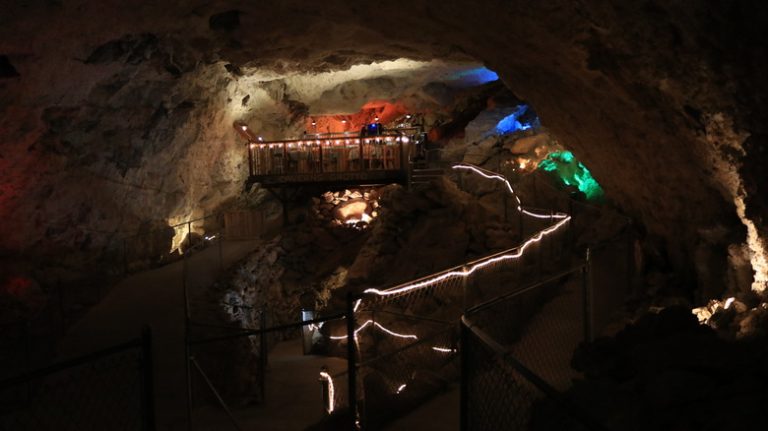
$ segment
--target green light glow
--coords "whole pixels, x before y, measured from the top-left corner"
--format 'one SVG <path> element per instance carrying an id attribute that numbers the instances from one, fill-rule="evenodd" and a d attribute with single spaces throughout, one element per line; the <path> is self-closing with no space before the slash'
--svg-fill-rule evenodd
<path id="1" fill-rule="evenodd" d="M 539 163 L 538 168 L 548 172 L 552 172 L 556 174 L 565 185 L 575 186 L 586 195 L 587 199 L 592 200 L 601 198 L 604 194 L 602 188 L 592 176 L 588 169 L 580 162 L 578 162 L 570 151 L 564 151 L 550 153 L 546 159 Z"/>

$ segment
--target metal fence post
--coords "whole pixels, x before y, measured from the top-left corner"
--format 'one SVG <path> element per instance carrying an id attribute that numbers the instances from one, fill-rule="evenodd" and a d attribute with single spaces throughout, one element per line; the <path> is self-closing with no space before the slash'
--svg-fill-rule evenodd
<path id="1" fill-rule="evenodd" d="M 224 232 L 220 230 L 218 237 L 218 254 L 220 265 L 220 270 L 224 270 L 223 252 L 223 248 Z"/>
<path id="2" fill-rule="evenodd" d="M 268 345 L 267 334 L 264 330 L 267 326 L 266 311 L 266 307 L 262 307 L 260 313 L 260 326 L 259 328 L 261 331 L 259 335 L 259 368 L 260 392 L 262 403 L 265 399 L 266 369 L 268 362 Z"/>
<path id="3" fill-rule="evenodd" d="M 634 240 L 631 229 L 632 225 L 631 219 L 629 219 L 627 224 L 626 243 L 627 250 L 626 259 L 626 290 L 624 294 L 625 299 L 628 295 L 632 294 L 633 289 L 634 269 Z"/>
<path id="4" fill-rule="evenodd" d="M 469 359 L 470 354 L 468 345 L 470 336 L 468 328 L 463 321 L 460 321 L 460 365 L 461 369 L 460 376 L 460 431 L 466 431 L 469 429 L 469 369 L 470 368 Z"/>
<path id="5" fill-rule="evenodd" d="M 567 229 L 567 240 L 568 244 L 572 244 L 574 240 L 573 236 L 574 214 L 574 209 L 573 200 L 569 195 L 568 204 L 568 215 L 570 218 Z"/>
<path id="6" fill-rule="evenodd" d="M 143 431 L 154 431 L 155 427 L 154 392 L 152 341 L 151 330 L 147 325 L 142 329 L 141 338 L 141 345 L 142 349 L 141 356 L 142 386 L 142 407 Z"/>
<path id="7" fill-rule="evenodd" d="M 66 332 L 67 324 L 67 319 L 65 309 L 65 305 L 64 292 L 61 285 L 61 280 L 57 278 L 56 289 L 57 287 L 58 304 L 59 312 L 61 323 L 61 333 L 63 336 Z"/>
<path id="8" fill-rule="evenodd" d="M 127 243 L 127 239 L 124 238 L 122 242 L 123 250 L 122 249 L 123 270 L 126 275 L 128 272 L 128 258 L 127 254 L 128 252 Z"/>
<path id="9" fill-rule="evenodd" d="M 192 416 L 193 394 L 191 370 L 190 357 L 191 357 L 190 350 L 190 318 L 189 301 L 187 287 L 187 253 L 184 253 L 183 257 L 182 280 L 182 286 L 184 301 L 184 365 L 186 384 L 186 406 L 187 430 L 192 430 Z"/>
<path id="10" fill-rule="evenodd" d="M 346 318 L 347 328 L 347 351 L 348 373 L 348 393 L 350 422 L 349 429 L 356 430 L 357 408 L 357 381 L 356 348 L 354 302 L 354 298 L 352 293 L 348 291 L 347 296 Z"/>
<path id="11" fill-rule="evenodd" d="M 584 341 L 589 342 L 593 341 L 594 337 L 593 318 L 593 292 L 591 278 L 591 252 L 588 247 L 585 254 L 585 262 L 582 271 L 582 287 L 583 307 L 584 329 Z"/>
<path id="12" fill-rule="evenodd" d="M 465 311 L 468 307 L 468 293 L 469 275 L 462 277 L 462 310 Z M 465 265 L 462 269 L 465 275 L 466 274 L 469 272 L 469 267 Z"/>
<path id="13" fill-rule="evenodd" d="M 502 189 L 503 201 L 504 217 L 504 221 L 505 223 L 509 223 L 508 206 L 508 197 L 506 191 Z"/>
<path id="14" fill-rule="evenodd" d="M 332 413 L 331 408 L 330 385 L 328 378 L 323 378 L 323 373 L 328 374 L 328 370 L 326 366 L 321 366 L 321 377 L 319 380 L 321 385 L 322 397 L 323 409 L 323 413 L 328 414 Z"/>

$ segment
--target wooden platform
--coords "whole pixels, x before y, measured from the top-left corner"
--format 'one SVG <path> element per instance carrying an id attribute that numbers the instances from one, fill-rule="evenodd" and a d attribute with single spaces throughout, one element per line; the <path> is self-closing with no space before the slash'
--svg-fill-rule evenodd
<path id="1" fill-rule="evenodd" d="M 259 182 L 262 186 L 270 188 L 283 187 L 295 187 L 319 185 L 329 186 L 329 188 L 340 187 L 344 187 L 354 185 L 374 185 L 396 183 L 403 184 L 407 184 L 408 180 L 408 172 L 404 170 L 372 170 L 368 171 L 298 173 L 275 175 L 255 175 L 250 177 L 248 181 L 248 187 Z"/>

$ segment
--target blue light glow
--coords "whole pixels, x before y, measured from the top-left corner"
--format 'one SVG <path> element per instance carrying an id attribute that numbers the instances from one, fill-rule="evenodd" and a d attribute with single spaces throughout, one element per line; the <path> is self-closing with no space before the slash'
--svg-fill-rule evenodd
<path id="1" fill-rule="evenodd" d="M 485 67 L 478 67 L 457 72 L 450 76 L 449 80 L 465 81 L 474 85 L 481 85 L 490 82 L 497 81 L 499 78 L 497 73 Z"/>
<path id="2" fill-rule="evenodd" d="M 496 126 L 496 134 L 502 135 L 512 133 L 521 130 L 527 130 L 533 127 L 529 122 L 522 122 L 518 119 L 528 110 L 528 105 L 520 105 L 516 110 L 516 111 L 500 120 Z"/>

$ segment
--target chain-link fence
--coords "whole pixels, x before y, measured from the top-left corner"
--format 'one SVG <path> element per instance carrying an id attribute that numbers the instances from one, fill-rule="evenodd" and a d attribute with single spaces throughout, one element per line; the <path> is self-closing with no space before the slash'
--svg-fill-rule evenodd
<path id="1" fill-rule="evenodd" d="M 88 355 L 60 363 L 16 377 L 0 381 L 0 429 L 7 430 L 133 430 L 154 430 L 154 403 L 152 377 L 151 335 L 146 329 L 141 338 Z"/>
<path id="2" fill-rule="evenodd" d="M 585 263 L 544 280 L 474 307 L 467 311 L 462 320 L 461 339 L 462 369 L 461 379 L 462 401 L 462 430 L 504 429 L 508 430 L 603 429 L 597 420 L 581 406 L 576 407 L 562 397 L 561 392 L 578 376 L 570 367 L 571 354 L 580 342 L 593 337 L 593 320 L 592 287 L 590 283 L 589 264 Z"/>

